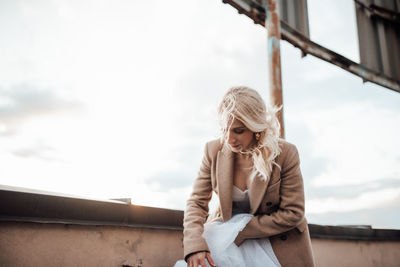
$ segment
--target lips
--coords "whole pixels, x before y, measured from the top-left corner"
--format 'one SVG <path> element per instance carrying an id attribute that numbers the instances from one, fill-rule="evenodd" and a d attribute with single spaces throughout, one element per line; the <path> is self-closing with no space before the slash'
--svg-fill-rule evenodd
<path id="1" fill-rule="evenodd" d="M 240 145 L 231 145 L 231 147 L 236 149 L 240 147 Z"/>

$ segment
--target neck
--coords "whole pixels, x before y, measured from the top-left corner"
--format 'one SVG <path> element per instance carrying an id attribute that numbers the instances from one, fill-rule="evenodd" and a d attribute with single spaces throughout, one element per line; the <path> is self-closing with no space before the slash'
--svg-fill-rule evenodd
<path id="1" fill-rule="evenodd" d="M 252 160 L 252 158 L 250 154 L 247 154 L 235 153 L 236 165 L 240 166 L 241 167 L 251 167 L 253 163 Z"/>

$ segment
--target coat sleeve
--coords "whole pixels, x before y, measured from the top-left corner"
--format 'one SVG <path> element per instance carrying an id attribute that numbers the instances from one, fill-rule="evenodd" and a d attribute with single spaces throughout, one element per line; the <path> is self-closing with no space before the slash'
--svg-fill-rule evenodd
<path id="1" fill-rule="evenodd" d="M 208 214 L 208 204 L 212 196 L 211 171 L 211 160 L 208 151 L 208 143 L 207 143 L 204 150 L 204 154 L 198 175 L 194 182 L 192 193 L 187 201 L 186 208 L 184 214 L 184 220 L 183 224 L 184 228 L 183 232 L 184 236 L 183 242 L 184 248 L 184 255 L 185 261 L 190 254 L 201 251 L 209 251 L 208 245 L 202 236 L 205 222 Z"/>
<path id="2" fill-rule="evenodd" d="M 290 145 L 286 154 L 286 156 L 282 164 L 280 191 L 280 202 L 278 210 L 268 215 L 269 214 L 258 215 L 253 218 L 239 234 L 235 240 L 235 244 L 239 246 L 245 239 L 254 238 L 260 238 L 272 236 L 292 229 L 299 225 L 304 220 L 304 191 L 302 175 L 301 173 L 299 155 L 297 149 L 294 145 Z"/>

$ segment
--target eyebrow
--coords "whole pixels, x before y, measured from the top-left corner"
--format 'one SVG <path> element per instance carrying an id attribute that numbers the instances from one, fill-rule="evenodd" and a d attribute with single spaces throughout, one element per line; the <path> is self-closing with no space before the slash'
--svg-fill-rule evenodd
<path id="1" fill-rule="evenodd" d="M 232 128 L 232 129 L 236 129 L 247 128 L 245 126 L 240 126 Z"/>

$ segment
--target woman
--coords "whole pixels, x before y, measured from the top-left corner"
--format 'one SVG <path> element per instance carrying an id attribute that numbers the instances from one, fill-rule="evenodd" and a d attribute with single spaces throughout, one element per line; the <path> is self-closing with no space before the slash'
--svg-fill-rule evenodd
<path id="1" fill-rule="evenodd" d="M 218 108 L 220 124 L 223 130 L 222 138 L 206 143 L 204 155 L 198 176 L 194 183 L 193 191 L 187 202 L 184 218 L 184 254 L 188 267 L 205 267 L 207 262 L 212 266 L 293 266 L 314 266 L 310 239 L 307 222 L 304 216 L 304 192 L 298 152 L 295 146 L 279 138 L 280 126 L 276 116 L 277 110 L 267 110 L 264 102 L 256 91 L 247 87 L 234 87 L 227 92 Z M 214 213 L 208 217 L 208 205 L 213 191 L 218 195 L 219 205 Z"/>

